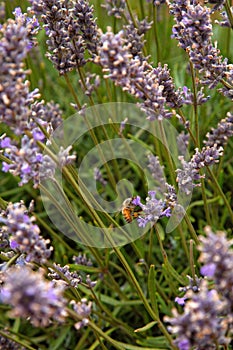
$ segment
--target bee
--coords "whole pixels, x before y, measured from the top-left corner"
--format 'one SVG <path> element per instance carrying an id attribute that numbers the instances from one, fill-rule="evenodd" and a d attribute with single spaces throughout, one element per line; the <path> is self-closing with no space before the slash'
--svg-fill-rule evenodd
<path id="1" fill-rule="evenodd" d="M 132 197 L 125 199 L 122 206 L 122 214 L 124 218 L 127 223 L 131 223 L 133 219 L 138 217 L 139 216 L 141 211 L 140 209 L 138 210 L 137 208 L 138 206 L 132 203 L 134 202 L 132 202 L 135 198 L 136 197 Z"/>

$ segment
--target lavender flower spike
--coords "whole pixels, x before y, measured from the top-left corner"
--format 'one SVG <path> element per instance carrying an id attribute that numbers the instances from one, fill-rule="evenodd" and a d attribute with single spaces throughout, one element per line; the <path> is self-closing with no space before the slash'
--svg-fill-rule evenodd
<path id="1" fill-rule="evenodd" d="M 133 204 L 138 205 L 142 208 L 142 213 L 137 219 L 139 227 L 145 227 L 149 222 L 153 224 L 157 222 L 159 218 L 165 216 L 169 217 L 171 214 L 171 208 L 166 208 L 166 202 L 161 199 L 157 199 L 156 196 L 156 192 L 154 191 L 150 191 L 148 192 L 148 196 L 146 199 L 146 204 L 142 204 L 140 200 L 140 197 L 137 196 L 135 200 L 134 199 Z"/>
<path id="2" fill-rule="evenodd" d="M 200 287 L 200 290 L 197 294 L 190 290 L 185 295 L 189 300 L 186 301 L 183 314 L 179 314 L 177 310 L 173 308 L 173 318 L 165 317 L 165 321 L 171 324 L 167 329 L 178 336 L 173 343 L 181 350 L 188 350 L 192 349 L 205 350 L 217 349 L 215 345 L 226 345 L 229 343 L 230 339 L 226 337 L 227 329 L 227 324 L 221 316 L 225 308 L 225 302 L 222 301 L 216 290 L 209 290 L 206 281 L 202 280 Z"/>
<path id="3" fill-rule="evenodd" d="M 200 239 L 202 244 L 200 248 L 201 253 L 200 260 L 204 265 L 201 269 L 202 274 L 214 280 L 215 284 L 215 287 L 218 291 L 224 297 L 227 302 L 227 311 L 228 317 L 231 317 L 231 322 L 233 325 L 233 273 L 232 275 L 233 267 L 233 251 L 231 247 L 233 243 L 233 239 L 228 240 L 225 232 L 219 232 L 215 234 L 210 227 L 206 227 L 205 230 L 207 237 L 201 237 Z"/>
<path id="4" fill-rule="evenodd" d="M 67 314 L 65 310 L 66 302 L 62 295 L 64 289 L 60 286 L 55 288 L 52 282 L 49 282 L 44 279 L 42 271 L 35 272 L 25 267 L 12 267 L 7 270 L 4 276 L 4 283 L 1 292 L 1 299 L 6 304 L 10 304 L 13 308 L 11 312 L 13 317 L 22 317 L 26 319 L 29 318 L 30 322 L 36 327 L 45 327 L 49 325 L 51 321 L 63 322 Z"/>
<path id="5" fill-rule="evenodd" d="M 39 263 L 45 263 L 50 256 L 53 249 L 52 247 L 46 247 L 50 243 L 49 239 L 45 240 L 40 234 L 40 230 L 38 226 L 34 223 L 35 219 L 33 216 L 29 217 L 27 210 L 23 202 L 13 203 L 8 204 L 7 209 L 0 214 L 0 220 L 3 224 L 3 232 L 8 235 L 10 241 L 10 245 L 12 249 L 26 254 L 26 260 L 27 262 L 31 261 Z"/>

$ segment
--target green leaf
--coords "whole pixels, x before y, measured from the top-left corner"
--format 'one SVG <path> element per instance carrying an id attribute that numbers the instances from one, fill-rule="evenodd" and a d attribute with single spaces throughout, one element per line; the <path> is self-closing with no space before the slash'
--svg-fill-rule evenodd
<path id="1" fill-rule="evenodd" d="M 149 323 L 143 327 L 137 329 L 133 332 L 139 333 L 144 332 L 148 330 L 154 326 L 156 323 L 157 325 L 157 321 L 153 321 Z"/>
<path id="2" fill-rule="evenodd" d="M 155 278 L 156 278 L 155 274 L 154 265 L 151 265 L 149 270 L 148 281 L 148 288 L 149 296 L 151 303 L 152 308 L 158 316 L 158 308 L 156 296 Z"/>
<path id="3" fill-rule="evenodd" d="M 54 350 L 61 349 L 61 345 L 64 341 L 67 336 L 67 335 L 70 331 L 70 327 L 66 327 L 68 328 L 64 328 L 59 337 L 53 341 L 50 342 L 50 345 L 49 350 Z"/>

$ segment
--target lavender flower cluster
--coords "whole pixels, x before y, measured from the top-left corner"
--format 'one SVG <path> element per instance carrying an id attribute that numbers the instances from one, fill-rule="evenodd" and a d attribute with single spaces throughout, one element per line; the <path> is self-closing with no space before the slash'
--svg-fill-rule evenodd
<path id="1" fill-rule="evenodd" d="M 79 0 L 75 3 L 66 1 L 46 0 L 35 1 L 31 0 L 31 12 L 40 16 L 48 38 L 47 43 L 49 51 L 47 55 L 61 75 L 62 75 L 76 68 L 84 66 L 87 61 L 85 57 L 86 48 L 92 57 L 95 56 L 99 39 L 99 35 L 93 14 L 93 6 L 90 6 L 88 1 L 84 0 Z"/>
<path id="2" fill-rule="evenodd" d="M 9 241 L 8 246 L 16 252 L 19 252 L 26 255 L 25 261 L 28 262 L 45 263 L 50 256 L 53 249 L 52 247 L 46 247 L 50 242 L 49 238 L 45 240 L 40 234 L 40 230 L 38 226 L 34 223 L 35 219 L 33 216 L 30 217 L 26 208 L 23 202 L 17 203 L 9 203 L 6 210 L 1 212 L 0 217 L 0 221 L 3 225 L 1 229 L 2 229 L 4 241 Z"/>
<path id="3" fill-rule="evenodd" d="M 223 83 L 224 87 L 220 89 L 220 92 L 231 100 L 233 96 L 232 93 L 233 84 L 232 75 L 232 64 L 228 64 L 227 58 L 223 59 L 219 51 L 212 43 L 211 38 L 213 34 L 210 13 L 211 11 L 208 7 L 200 5 L 197 0 L 179 0 L 170 4 L 170 10 L 174 17 L 176 23 L 173 27 L 173 32 L 172 37 L 179 41 L 179 46 L 187 52 L 193 65 L 203 76 L 201 83 L 207 85 L 211 89 L 215 87 L 219 82 Z"/>
<path id="4" fill-rule="evenodd" d="M 210 227 L 206 227 L 206 237 L 200 237 L 201 243 L 200 249 L 201 253 L 200 257 L 200 261 L 204 264 L 201 269 L 201 273 L 205 276 L 205 279 L 198 279 L 198 289 L 189 288 L 185 290 L 185 296 L 181 299 L 186 300 L 183 302 L 184 308 L 182 315 L 174 308 L 172 318 L 167 317 L 164 319 L 172 325 L 168 327 L 169 331 L 177 335 L 177 337 L 174 343 L 180 350 L 188 350 L 193 348 L 201 350 L 208 349 L 216 349 L 220 346 L 228 346 L 232 330 L 233 314 L 232 294 L 233 286 L 232 272 L 233 262 L 232 240 L 227 240 L 225 232 L 219 232 L 215 234 Z M 212 280 L 213 284 L 207 282 L 206 278 Z"/>
<path id="5" fill-rule="evenodd" d="M 63 322 L 67 314 L 65 310 L 66 301 L 63 297 L 63 289 L 60 285 L 55 287 L 53 283 L 45 280 L 42 270 L 35 272 L 27 267 L 11 267 L 4 273 L 3 278 L 4 283 L 1 289 L 0 294 L 1 299 L 4 303 L 9 304 L 13 307 L 11 311 L 12 316 L 15 317 L 29 318 L 30 322 L 37 327 L 45 327 L 49 325 L 52 319 L 58 322 Z"/>
<path id="6" fill-rule="evenodd" d="M 183 169 L 177 169 L 177 180 L 179 187 L 179 189 L 188 195 L 190 194 L 194 187 L 199 186 L 199 180 L 205 175 L 200 175 L 200 169 L 214 164 L 219 162 L 219 158 L 223 155 L 223 148 L 228 142 L 229 138 L 233 136 L 232 113 L 228 112 L 227 117 L 223 119 L 218 123 L 217 128 L 212 128 L 210 132 L 207 133 L 206 138 L 208 140 L 204 140 L 205 146 L 199 152 L 198 148 L 195 149 L 195 153 L 189 162 L 184 159 L 184 155 L 179 157 Z"/>
<path id="7" fill-rule="evenodd" d="M 98 49 L 98 56 L 95 61 L 97 63 L 101 65 L 104 72 L 108 73 L 103 77 L 112 79 L 116 85 L 121 86 L 125 92 L 126 91 L 137 98 L 138 98 L 144 101 L 138 105 L 147 115 L 148 119 L 152 121 L 156 119 L 160 120 L 164 118 L 169 118 L 173 115 L 166 107 L 166 105 L 173 108 L 182 106 L 183 100 L 181 92 L 176 90 L 167 65 L 161 66 L 160 64 L 157 68 L 153 68 L 146 60 L 141 58 L 141 46 L 139 52 L 134 52 L 134 57 L 131 50 L 132 44 L 128 39 L 124 31 L 114 34 L 112 33 L 111 28 L 108 28 L 108 32 L 101 37 L 102 45 Z"/>
<path id="8" fill-rule="evenodd" d="M 0 97 L 0 120 L 9 125 L 15 134 L 23 137 L 12 140 L 8 137 L 1 136 L 1 148 L 4 149 L 4 155 L 7 159 L 3 164 L 3 171 L 12 173 L 15 176 L 20 176 L 21 180 L 19 183 L 20 186 L 32 179 L 34 183 L 34 188 L 38 186 L 40 180 L 48 177 L 52 178 L 54 175 L 56 164 L 49 156 L 44 154 L 38 143 L 46 141 L 45 134 L 41 129 L 42 128 L 50 135 L 55 128 L 59 126 L 62 121 L 61 112 L 58 106 L 52 102 L 45 104 L 44 101 L 36 101 L 40 96 L 37 89 L 31 92 L 29 90 L 29 82 L 25 79 L 29 71 L 25 70 L 23 62 L 27 55 L 29 50 L 35 45 L 34 35 L 38 32 L 39 25 L 35 17 L 29 17 L 23 14 L 19 8 L 14 11 L 15 16 L 15 20 L 9 20 L 1 27 L 0 52 L 0 58 L 1 62 L 0 75 L 1 86 Z M 61 167 L 72 162 L 75 157 L 74 155 L 69 155 L 70 147 L 65 150 L 61 148 L 58 157 L 58 162 Z"/>

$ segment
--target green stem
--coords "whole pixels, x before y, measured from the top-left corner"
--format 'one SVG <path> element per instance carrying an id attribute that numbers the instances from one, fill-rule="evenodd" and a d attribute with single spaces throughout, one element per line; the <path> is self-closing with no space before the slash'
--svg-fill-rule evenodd
<path id="1" fill-rule="evenodd" d="M 189 126 L 186 126 L 186 122 L 187 122 L 183 114 L 182 110 L 179 109 L 178 111 L 180 118 L 181 116 L 182 121 L 190 136 L 193 141 L 194 145 L 196 145 L 196 141 L 195 137 L 192 132 L 192 131 Z"/>
<path id="2" fill-rule="evenodd" d="M 199 240 L 197 235 L 192 224 L 188 215 L 187 214 L 186 212 L 184 218 L 186 223 L 188 227 L 192 238 L 195 242 L 197 244 L 199 244 Z"/>
<path id="3" fill-rule="evenodd" d="M 210 215 L 209 208 L 206 195 L 205 188 L 204 178 L 202 176 L 201 178 L 201 184 L 202 196 L 203 200 L 204 208 L 205 213 L 208 225 L 212 226 L 211 225 L 211 220 Z"/>
<path id="4" fill-rule="evenodd" d="M 0 207 L 3 211 L 4 210 L 7 208 L 8 202 L 4 200 L 0 197 Z"/>
<path id="5" fill-rule="evenodd" d="M 190 240 L 190 266 L 192 277 L 194 280 L 194 282 L 196 277 L 195 272 L 195 266 L 193 252 L 193 242 L 194 244 L 193 240 Z"/>
<path id="6" fill-rule="evenodd" d="M 169 147 L 167 141 L 167 140 L 164 129 L 162 121 L 159 121 L 159 127 L 162 140 L 163 146 L 164 146 L 165 154 L 167 160 L 169 165 L 170 175 L 171 181 L 175 188 L 176 186 L 175 175 L 175 171 L 173 163 L 170 152 L 169 151 Z"/>
<path id="7" fill-rule="evenodd" d="M 178 225 L 178 230 L 180 234 L 182 244 L 183 248 L 188 260 L 189 260 L 189 253 L 188 248 L 186 242 L 185 236 L 183 231 L 181 225 Z"/>
<path id="8" fill-rule="evenodd" d="M 216 189 L 217 189 L 225 204 L 228 210 L 232 223 L 233 223 L 233 214 L 230 203 L 228 201 L 219 184 L 218 183 L 218 182 L 214 174 L 209 166 L 206 166 L 207 170 L 213 181 L 216 187 Z"/>
<path id="9" fill-rule="evenodd" d="M 64 77 L 66 81 L 68 87 L 72 95 L 79 110 L 81 110 L 81 108 L 82 108 L 77 96 L 74 90 L 69 78 L 67 74 L 64 74 Z"/>
<path id="10" fill-rule="evenodd" d="M 124 350 L 124 348 L 116 341 L 110 337 L 104 332 L 103 332 L 101 328 L 98 327 L 95 323 L 90 320 L 88 322 L 88 326 L 95 332 L 104 339 L 108 342 L 114 346 L 114 348 L 121 350 Z M 76 312 L 72 311 L 74 310 L 67 309 L 68 314 L 75 320 L 81 321 L 81 319 Z"/>
<path id="11" fill-rule="evenodd" d="M 160 50 L 160 45 L 158 36 L 157 19 L 157 8 L 152 1 L 153 13 L 153 27 L 154 37 L 156 50 L 156 54 L 157 66 L 160 61 L 161 63 Z"/>
<path id="12" fill-rule="evenodd" d="M 190 68 L 192 79 L 193 91 L 194 101 L 193 99 L 194 116 L 195 122 L 195 126 L 196 144 L 198 148 L 200 146 L 199 133 L 199 123 L 197 109 L 197 93 L 196 80 L 194 68 L 192 63 L 190 60 Z"/>

